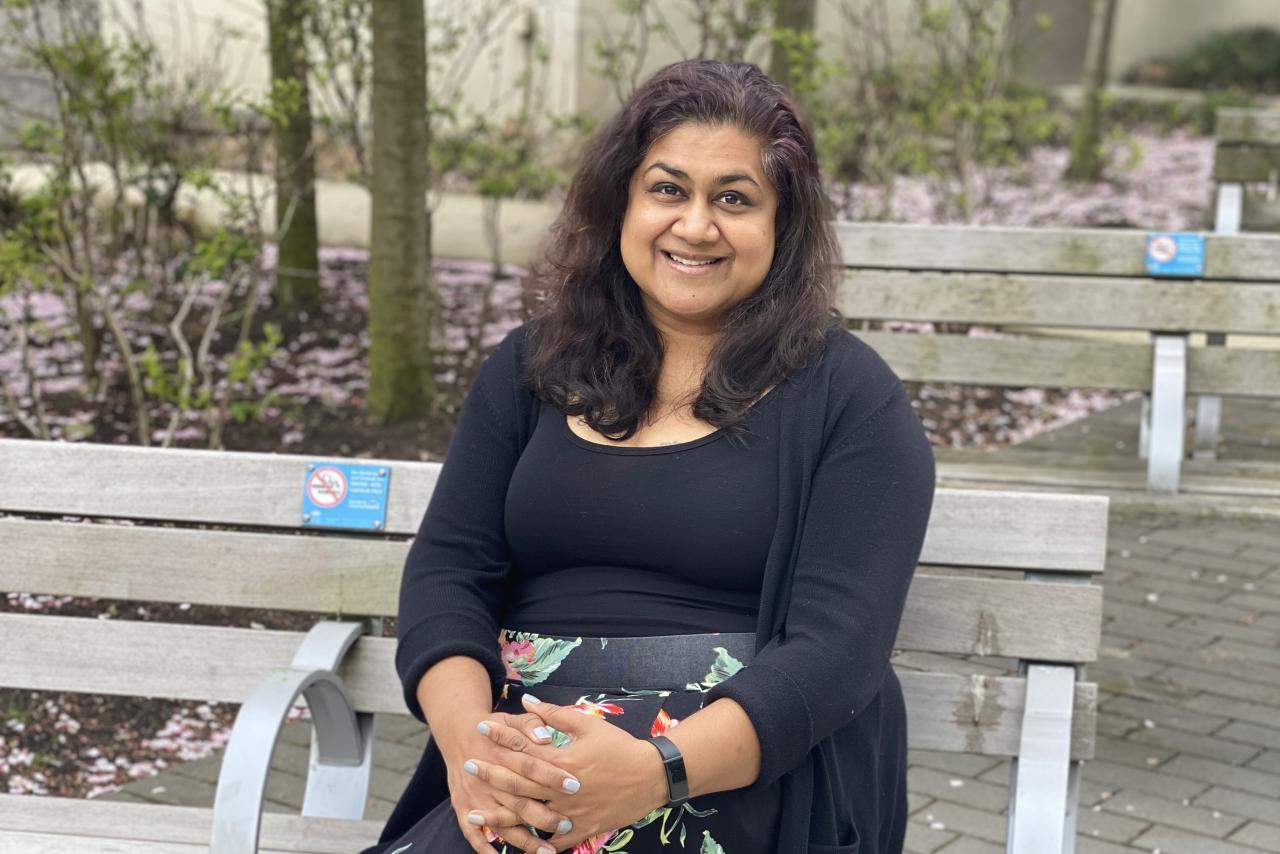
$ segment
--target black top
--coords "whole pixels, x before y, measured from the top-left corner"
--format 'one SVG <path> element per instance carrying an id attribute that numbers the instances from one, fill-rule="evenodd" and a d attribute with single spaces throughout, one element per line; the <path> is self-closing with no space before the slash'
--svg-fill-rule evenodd
<path id="1" fill-rule="evenodd" d="M 761 585 L 754 661 L 707 693 L 707 703 L 728 696 L 742 707 L 758 734 L 762 761 L 756 785 L 783 784 L 778 854 L 806 854 L 812 847 L 861 845 L 858 854 L 897 854 L 905 807 L 905 712 L 889 660 L 931 509 L 934 484 L 933 454 L 899 379 L 870 347 L 838 326 L 830 328 L 822 355 L 773 390 L 779 410 L 777 515 Z M 497 641 L 513 561 L 505 530 L 505 503 L 514 470 L 541 419 L 542 407 L 522 381 L 526 325 L 514 330 L 486 361 L 460 412 L 457 428 L 421 527 L 409 551 L 401 587 L 396 663 L 410 712 L 423 718 L 415 696 L 420 678 L 434 663 L 452 655 L 471 656 L 487 667 L 496 696 L 506 677 Z M 449 796 L 443 771 L 421 767 L 396 813 L 402 821 L 424 813 Z"/>
<path id="2" fill-rule="evenodd" d="M 511 586 L 505 598 L 504 627 L 554 635 L 612 637 L 755 631 L 762 580 L 777 516 L 778 429 L 779 407 L 768 393 L 749 410 L 746 425 L 752 434 L 738 438 L 721 430 L 691 441 L 652 447 L 606 446 L 575 434 L 560 411 L 542 402 L 538 423 L 511 476 L 505 502 L 505 533 L 513 564 Z"/>

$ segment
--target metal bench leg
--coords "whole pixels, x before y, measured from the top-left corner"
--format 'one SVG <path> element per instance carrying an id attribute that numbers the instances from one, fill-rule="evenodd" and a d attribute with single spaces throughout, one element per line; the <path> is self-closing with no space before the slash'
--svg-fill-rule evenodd
<path id="1" fill-rule="evenodd" d="M 1216 458 L 1216 453 L 1221 427 L 1222 400 L 1220 396 L 1203 395 L 1198 400 L 1194 434 L 1193 457 L 1198 460 L 1212 460 Z M 1225 343 L 1225 335 L 1212 333 L 1208 335 L 1208 345 L 1213 346 L 1220 346 Z"/>
<path id="2" fill-rule="evenodd" d="M 305 696 L 313 720 L 311 758 L 302 815 L 354 819 L 363 817 L 372 766 L 373 715 L 356 713 L 336 672 L 343 657 L 367 627 L 361 623 L 324 622 L 311 629 L 288 668 L 279 668 L 259 683 L 240 709 L 226 751 L 216 790 L 210 851 L 220 854 L 257 854 L 263 802 L 271 756 L 286 717 L 300 696 Z"/>
<path id="3" fill-rule="evenodd" d="M 1063 848 L 1064 854 L 1075 854 L 1080 794 L 1081 775 L 1083 763 L 1079 761 L 1074 761 L 1070 763 L 1066 820 L 1064 830 L 1064 841 Z"/>
<path id="4" fill-rule="evenodd" d="M 1076 669 L 1068 665 L 1028 664 L 1027 668 L 1026 699 L 1018 757 L 1013 761 L 1007 854 L 1064 854 L 1068 825 L 1070 782 L 1070 750 Z"/>
<path id="5" fill-rule="evenodd" d="M 1154 341 L 1150 439 L 1147 486 L 1153 492 L 1177 493 L 1178 489 L 1180 470 L 1184 452 L 1186 368 L 1187 339 L 1185 335 L 1156 335 Z"/>
<path id="6" fill-rule="evenodd" d="M 1222 399 L 1217 396 L 1202 396 L 1198 399 L 1193 455 L 1195 459 L 1211 460 L 1215 458 L 1221 427 Z M 1244 186 L 1239 183 L 1223 183 L 1218 186 L 1215 216 L 1215 235 L 1235 235 L 1240 234 L 1243 210 Z M 1225 346 L 1227 336 L 1221 333 L 1208 333 L 1207 340 L 1208 346 Z"/>
<path id="7" fill-rule="evenodd" d="M 1139 459 L 1148 459 L 1150 451 L 1151 398 L 1149 392 L 1144 392 L 1142 398 L 1139 425 Z"/>

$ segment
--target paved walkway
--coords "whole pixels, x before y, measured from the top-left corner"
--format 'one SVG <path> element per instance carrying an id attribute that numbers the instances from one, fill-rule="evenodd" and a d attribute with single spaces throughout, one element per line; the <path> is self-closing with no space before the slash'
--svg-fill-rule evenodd
<path id="1" fill-rule="evenodd" d="M 1280 527 L 1210 522 L 1139 526 L 1113 520 L 1105 578 L 1103 643 L 1100 658 L 1087 675 L 1100 686 L 1098 757 L 1084 766 L 1077 851 L 1086 854 L 1159 851 L 1163 854 L 1280 854 Z M 909 785 L 912 820 L 906 849 L 913 854 L 1002 854 L 1006 832 L 1009 763 L 965 755 L 913 752 Z M 426 737 L 417 724 L 403 717 L 381 720 L 369 817 L 385 817 L 408 777 Z M 1245 459 L 1280 459 L 1280 420 L 1274 407 L 1228 404 L 1225 456 Z M 1084 443 L 1129 454 L 1136 439 L 1136 417 L 1131 404 L 1036 439 L 1024 450 L 1076 448 Z M 117 798 L 211 805 L 218 764 L 216 759 L 185 765 L 112 796 Z M 276 755 L 268 795 L 271 809 L 299 809 L 306 758 L 306 725 L 292 725 Z M 993 673 L 1007 669 L 1008 661 L 984 660 Z"/>

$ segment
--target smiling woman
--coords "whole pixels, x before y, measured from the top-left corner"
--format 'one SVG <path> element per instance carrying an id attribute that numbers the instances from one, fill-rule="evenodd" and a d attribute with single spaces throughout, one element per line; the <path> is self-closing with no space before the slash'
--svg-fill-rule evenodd
<path id="1" fill-rule="evenodd" d="M 719 333 L 727 312 L 760 287 L 773 261 L 778 195 L 763 173 L 759 142 L 732 125 L 685 124 L 654 142 L 629 185 L 627 207 L 621 230 L 621 257 L 640 292 L 647 316 L 660 331 L 669 335 Z"/>
<path id="2" fill-rule="evenodd" d="M 410 710 L 429 724 L 433 738 L 373 853 L 640 854 L 901 854 L 906 822 L 906 718 L 900 684 L 887 663 L 931 508 L 934 470 L 930 448 L 901 384 L 878 356 L 843 330 L 832 303 L 838 256 L 812 140 L 787 93 L 753 65 L 694 60 L 668 66 L 643 85 L 591 143 L 552 234 L 541 281 L 548 294 L 537 317 L 510 334 L 486 362 L 468 396 L 402 580 L 397 664 Z"/>

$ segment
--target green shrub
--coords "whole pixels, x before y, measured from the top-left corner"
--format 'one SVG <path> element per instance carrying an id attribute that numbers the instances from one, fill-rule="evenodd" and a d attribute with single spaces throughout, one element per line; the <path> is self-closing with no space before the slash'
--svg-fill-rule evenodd
<path id="1" fill-rule="evenodd" d="M 1154 71 L 1168 85 L 1184 88 L 1207 89 L 1236 89 L 1258 93 L 1280 93 L 1280 30 L 1259 26 L 1212 33 L 1181 53 L 1149 64 L 1143 75 L 1149 80 Z"/>

